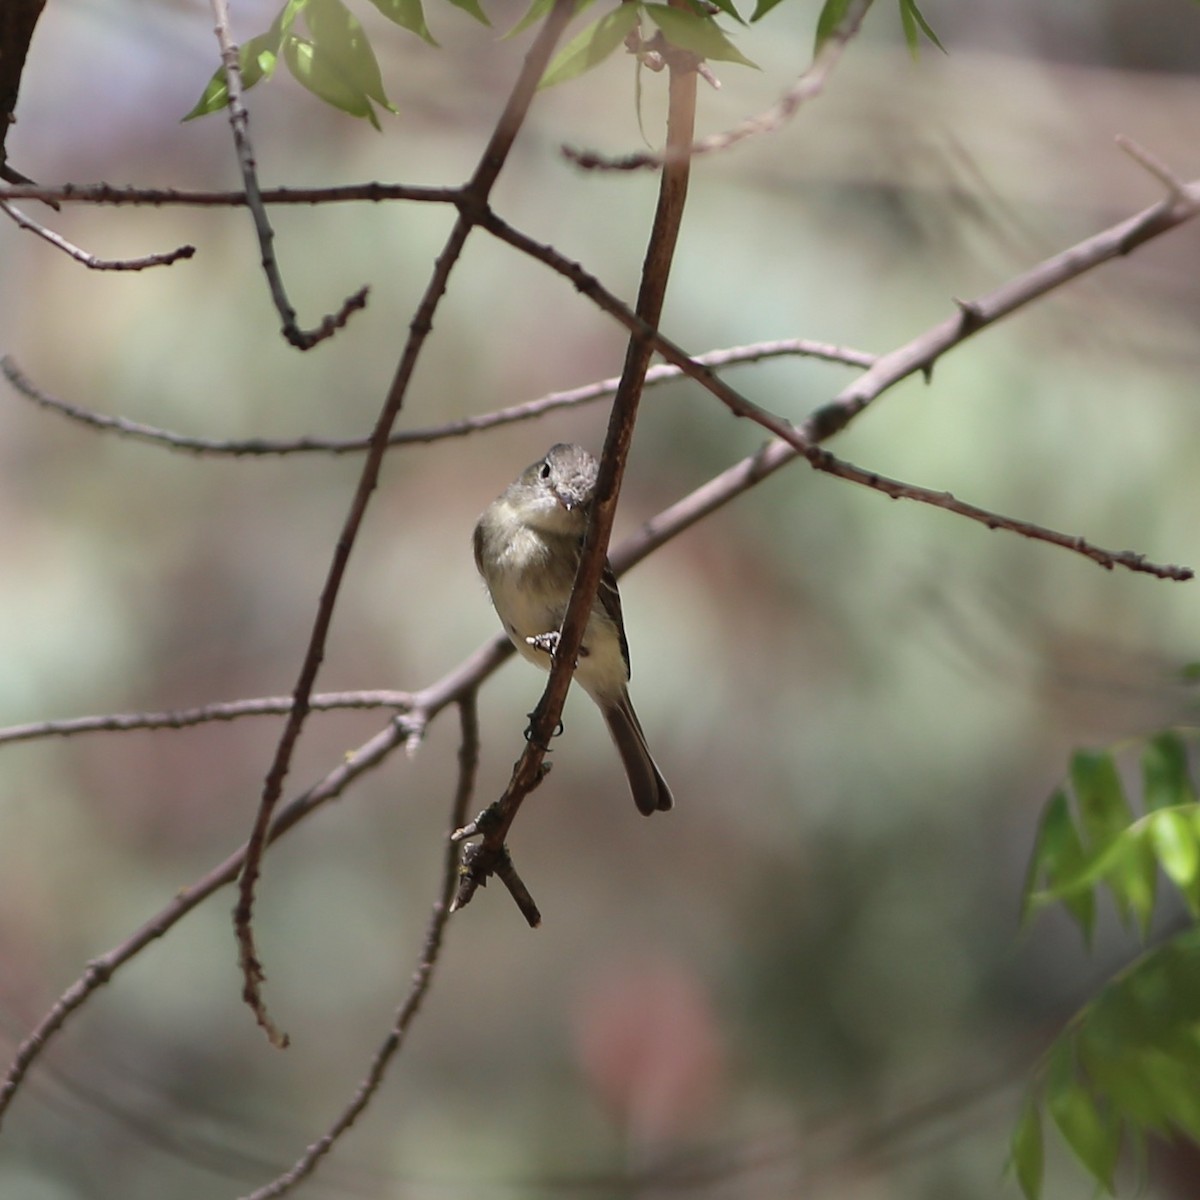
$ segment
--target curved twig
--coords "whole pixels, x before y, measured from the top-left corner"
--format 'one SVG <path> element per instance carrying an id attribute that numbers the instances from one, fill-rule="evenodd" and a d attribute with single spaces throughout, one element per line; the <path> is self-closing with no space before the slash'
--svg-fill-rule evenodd
<path id="1" fill-rule="evenodd" d="M 170 265 L 182 259 L 189 259 L 195 255 L 195 247 L 188 244 L 169 252 L 150 255 L 134 259 L 112 260 L 101 259 L 70 242 L 59 234 L 31 218 L 6 200 L 0 200 L 0 207 L 20 228 L 33 233 L 89 269 L 109 271 L 138 271 L 157 266 Z"/>
<path id="2" fill-rule="evenodd" d="M 0 371 L 19 394 L 48 410 L 93 429 L 195 455 L 250 457 L 312 453 L 341 454 L 365 452 L 371 446 L 370 438 L 326 439 L 307 437 L 292 439 L 213 439 L 182 434 L 118 416 L 109 416 L 50 395 L 31 381 L 10 356 L 0 357 Z M 430 443 L 534 418 L 557 409 L 581 405 L 614 395 L 621 380 L 617 376 L 576 388 L 550 393 L 540 398 L 479 415 L 423 428 L 393 431 L 388 437 L 388 447 Z M 714 351 L 695 357 L 695 361 L 713 368 L 742 365 L 785 356 L 808 357 L 865 368 L 875 362 L 875 355 L 805 338 L 775 340 Z M 650 387 L 678 379 L 684 374 L 678 366 L 661 363 L 646 371 L 645 386 Z"/>

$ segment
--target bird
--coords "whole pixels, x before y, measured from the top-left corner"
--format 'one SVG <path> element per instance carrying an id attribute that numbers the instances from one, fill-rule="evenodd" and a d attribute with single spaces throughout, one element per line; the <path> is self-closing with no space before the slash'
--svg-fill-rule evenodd
<path id="1" fill-rule="evenodd" d="M 508 637 L 523 657 L 548 671 L 575 580 L 599 471 L 595 458 L 579 445 L 559 443 L 521 473 L 483 512 L 473 532 L 474 559 Z M 653 758 L 629 696 L 630 661 L 620 598 L 614 573 L 606 557 L 599 586 L 585 628 L 574 678 L 600 709 L 624 766 L 632 796 L 640 812 L 647 815 L 673 808 L 673 794 Z"/>

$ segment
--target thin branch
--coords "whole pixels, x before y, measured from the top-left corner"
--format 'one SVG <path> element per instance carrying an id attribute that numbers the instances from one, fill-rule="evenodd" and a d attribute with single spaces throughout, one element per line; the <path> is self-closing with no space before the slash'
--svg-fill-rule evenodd
<path id="1" fill-rule="evenodd" d="M 796 426 L 758 406 L 660 332 L 651 328 L 577 263 L 522 233 L 489 211 L 483 223 L 491 234 L 567 278 L 577 289 L 631 331 L 648 339 L 656 351 L 739 415 L 757 421 L 780 439 L 722 476 L 737 491 L 803 454 L 813 466 L 870 486 L 883 477 L 838 462 L 817 446 L 846 427 L 870 402 L 915 371 L 930 372 L 937 358 L 987 326 L 1102 264 L 1127 253 L 1200 213 L 1200 180 L 1185 185 L 1182 192 L 1051 257 L 977 300 L 957 302 L 958 314 L 931 328 L 897 349 L 879 357 L 865 373 Z M 999 516 L 955 501 L 962 515 L 974 515 L 993 527 L 1003 527 L 1074 549 L 1109 568 L 1117 565 L 1179 581 L 1193 577 L 1189 568 L 1151 564 L 1134 553 L 1105 551 L 1077 538 Z M 950 508 L 944 494 L 899 484 L 910 498 Z M 717 490 L 713 495 L 714 506 L 731 498 Z"/>
<path id="2" fill-rule="evenodd" d="M 56 187 L 26 183 L 0 189 L 0 199 L 13 200 L 34 199 L 50 204 L 69 203 L 120 206 L 246 207 L 250 202 L 246 191 L 221 191 L 151 188 L 112 185 L 104 183 L 84 185 L 71 183 Z M 456 204 L 462 199 L 463 187 L 437 187 L 375 182 L 309 188 L 278 187 L 259 190 L 258 199 L 265 205 L 299 205 L 314 206 L 328 203 L 401 201 Z"/>
<path id="3" fill-rule="evenodd" d="M 1160 159 L 1138 143 L 1125 135 L 1117 134 L 1115 140 L 1119 147 L 1163 185 L 1171 199 L 1179 199 L 1183 197 L 1187 187 L 1180 177 L 1176 174 Z"/>
<path id="4" fill-rule="evenodd" d="M 773 107 L 727 130 L 693 142 L 689 147 L 681 149 L 668 148 L 661 153 L 642 152 L 624 156 L 610 157 L 565 146 L 561 147 L 563 154 L 584 169 L 628 171 L 659 167 L 673 155 L 700 156 L 720 152 L 749 137 L 775 132 L 792 118 L 802 105 L 821 93 L 838 63 L 847 44 L 856 35 L 873 0 L 852 0 L 839 23 L 822 42 L 810 66 Z"/>
<path id="5" fill-rule="evenodd" d="M 989 529 L 1002 529 L 1030 539 L 1047 543 L 1079 554 L 1109 570 L 1119 566 L 1136 573 L 1143 573 L 1167 580 L 1186 581 L 1195 577 L 1191 568 L 1167 564 L 1157 564 L 1132 551 L 1110 551 L 1097 546 L 1080 536 L 1065 534 L 1049 528 L 998 513 L 960 500 L 949 492 L 929 489 L 870 472 L 838 458 L 823 449 L 814 450 L 790 433 L 785 440 L 803 453 L 813 467 L 821 471 L 876 490 L 893 499 L 907 499 L 942 509 L 984 525 Z"/>
<path id="6" fill-rule="evenodd" d="M 238 49 L 231 36 L 227 0 L 210 0 L 227 84 L 229 118 L 246 195 L 246 202 L 252 213 L 260 248 L 262 265 L 275 306 L 283 322 L 282 332 L 289 343 L 301 350 L 307 350 L 331 336 L 346 323 L 352 313 L 365 307 L 368 289 L 364 287 L 347 298 L 337 312 L 326 316 L 315 330 L 299 329 L 295 311 L 288 299 L 273 249 L 274 233 L 266 214 L 258 184 L 256 162 L 249 136 L 249 118 L 244 104 Z"/>
<path id="7" fill-rule="evenodd" d="M 117 971 L 220 888 L 234 881 L 244 862 L 247 848 L 245 844 L 189 886 L 177 891 L 167 905 L 114 948 L 90 962 L 82 976 L 63 992 L 38 1024 L 20 1044 L 0 1087 L 0 1121 L 6 1112 L 30 1068 L 72 1014 L 99 988 L 108 982 Z M 281 811 L 268 832 L 267 842 L 272 843 L 314 810 L 341 795 L 350 784 L 383 761 L 409 738 L 409 730 L 404 718 L 397 718 L 330 771 L 323 780 L 295 799 Z"/>
<path id="8" fill-rule="evenodd" d="M 632 328 L 622 376 L 614 399 L 590 510 L 590 517 L 571 594 L 558 639 L 546 688 L 532 715 L 526 735 L 526 745 L 503 796 L 470 828 L 482 834 L 482 841 L 471 849 L 453 905 L 464 907 L 492 873 L 499 876 L 531 926 L 540 923 L 537 907 L 512 863 L 504 840 L 525 798 L 545 778 L 544 758 L 559 720 L 603 570 L 625 464 L 653 345 L 646 333 L 658 327 L 687 196 L 690 166 L 686 151 L 693 138 L 696 101 L 696 63 L 671 56 L 667 146 L 685 153 L 673 155 L 663 168 L 656 211 L 644 260 L 636 310 L 640 328 Z M 470 836 L 464 829 L 456 837 Z"/>
<path id="9" fill-rule="evenodd" d="M 178 710 L 108 714 L 22 724 L 0 728 L 0 745 L 18 742 L 99 732 L 122 732 L 163 729 L 181 729 L 216 722 L 228 722 L 246 717 L 287 715 L 292 709 L 293 699 L 288 695 L 217 703 Z M 413 709 L 412 693 L 387 690 L 316 694 L 310 698 L 310 709 L 323 711 L 390 708 L 405 714 Z"/>
<path id="10" fill-rule="evenodd" d="M 308 712 L 310 695 L 322 660 L 338 592 L 371 495 L 377 483 L 388 440 L 403 403 L 414 370 L 451 273 L 503 167 L 556 43 L 574 11 L 573 0 L 556 0 L 531 46 L 509 97 L 460 203 L 458 218 L 437 261 L 413 320 L 390 388 L 372 434 L 371 443 L 323 588 L 293 696 L 294 702 L 267 773 L 241 873 L 234 922 L 243 979 L 243 998 L 274 1045 L 286 1045 L 286 1039 L 270 1020 L 260 994 L 264 975 L 254 942 L 252 919 L 255 891 L 273 812 L 280 798 L 293 753 Z"/>
<path id="11" fill-rule="evenodd" d="M 1124 256 L 1149 241 L 1195 217 L 1200 210 L 1200 179 L 1184 185 L 1179 193 L 1048 258 L 1012 280 L 972 301 L 958 302 L 958 312 L 896 350 L 880 357 L 873 366 L 829 403 L 816 411 L 810 421 L 819 441 L 842 428 L 880 394 L 910 374 L 931 372 L 939 356 L 1002 318 L 1105 263 Z"/>
<path id="12" fill-rule="evenodd" d="M 6 200 L 0 200 L 0 207 L 19 227 L 35 234 L 90 269 L 112 271 L 137 271 L 156 266 L 170 265 L 179 260 L 193 257 L 196 251 L 192 245 L 184 245 L 170 252 L 125 260 L 107 260 L 101 259 L 78 247 L 60 235 L 34 220 Z"/>
<path id="13" fill-rule="evenodd" d="M 370 438 L 334 439 L 313 438 L 220 440 L 183 434 L 117 416 L 106 415 L 49 395 L 30 380 L 11 357 L 0 357 L 0 371 L 20 394 L 40 406 L 93 429 L 195 455 L 245 457 L 315 453 L 336 454 L 359 453 L 370 447 Z M 479 415 L 423 428 L 392 431 L 388 440 L 389 447 L 429 443 L 534 418 L 558 409 L 580 405 L 614 395 L 620 380 L 618 376 L 572 389 L 550 393 L 537 399 Z M 800 356 L 867 368 L 876 360 L 874 355 L 833 344 L 798 338 L 769 341 L 696 355 L 695 361 L 714 368 L 747 364 L 780 357 Z M 684 374 L 678 366 L 660 364 L 649 369 L 644 383 L 648 388 L 679 379 Z"/>
<path id="14" fill-rule="evenodd" d="M 313 1173 L 320 1161 L 363 1112 L 383 1081 L 387 1068 L 402 1048 L 408 1032 L 432 984 L 459 875 L 459 846 L 450 835 L 463 824 L 474 796 L 479 758 L 479 733 L 476 692 L 468 689 L 458 701 L 460 720 L 459 770 L 450 816 L 439 893 L 432 907 L 421 954 L 407 995 L 397 1010 L 392 1029 L 377 1050 L 366 1073 L 348 1104 L 327 1132 L 311 1144 L 289 1170 L 249 1195 L 245 1200 L 264 1200 L 285 1194 Z"/>

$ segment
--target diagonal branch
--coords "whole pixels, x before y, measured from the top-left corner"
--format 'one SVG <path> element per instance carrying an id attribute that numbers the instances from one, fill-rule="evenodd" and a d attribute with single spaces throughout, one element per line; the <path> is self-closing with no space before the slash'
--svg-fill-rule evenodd
<path id="1" fill-rule="evenodd" d="M 260 992 L 264 974 L 255 945 L 251 922 L 257 881 L 275 807 L 280 797 L 293 753 L 308 712 L 310 695 L 321 663 L 338 592 L 371 495 L 377 483 L 390 433 L 401 409 L 414 370 L 451 273 L 503 167 L 554 48 L 573 12 L 573 0 L 556 0 L 529 51 L 509 97 L 464 194 L 458 218 L 439 257 L 413 320 L 390 388 L 372 434 L 371 445 L 326 578 L 294 692 L 294 703 L 267 774 L 247 846 L 233 918 L 243 979 L 243 997 L 273 1044 L 284 1046 L 287 1040 L 268 1017 Z"/>
<path id="2" fill-rule="evenodd" d="M 663 168 L 656 211 L 643 266 L 636 311 L 640 327 L 632 329 L 622 376 L 613 402 L 586 533 L 570 601 L 562 625 L 547 686 L 531 717 L 526 745 L 503 796 L 488 811 L 486 821 L 475 823 L 484 837 L 469 850 L 454 906 L 463 907 L 491 874 L 499 874 L 531 926 L 540 923 L 536 907 L 513 867 L 504 840 L 526 796 L 545 777 L 544 759 L 561 714 L 605 562 L 623 472 L 653 345 L 646 333 L 658 327 L 688 190 L 690 164 L 686 152 L 672 156 Z M 671 56 L 669 101 L 667 146 L 685 151 L 692 139 L 695 119 L 697 64 Z"/>

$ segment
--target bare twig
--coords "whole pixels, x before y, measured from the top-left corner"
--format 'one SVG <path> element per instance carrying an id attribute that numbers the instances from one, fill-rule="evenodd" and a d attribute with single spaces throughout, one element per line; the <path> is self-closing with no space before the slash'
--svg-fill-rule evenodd
<path id="1" fill-rule="evenodd" d="M 287 715 L 294 702 L 289 695 L 217 703 L 180 710 L 108 714 L 21 724 L 0 728 L 0 745 L 10 743 L 99 732 L 124 732 L 161 729 L 180 729 L 217 722 L 228 722 L 246 717 Z M 393 708 L 402 714 L 413 709 L 413 694 L 397 691 L 381 690 L 318 694 L 310 697 L 310 709 L 322 711 L 385 708 Z"/>
<path id="2" fill-rule="evenodd" d="M 610 157 L 566 146 L 562 147 L 563 154 L 582 168 L 624 171 L 656 168 L 673 155 L 700 156 L 720 152 L 749 137 L 774 132 L 792 118 L 800 107 L 822 91 L 841 57 L 846 45 L 857 33 L 873 0 L 852 0 L 838 25 L 823 41 L 810 66 L 773 107 L 727 130 L 693 142 L 689 147 L 678 149 L 667 148 L 662 153 L 642 152 L 624 156 Z"/>
<path id="3" fill-rule="evenodd" d="M 51 187 L 27 182 L 7 188 L 0 188 L 0 199 L 15 200 L 33 199 L 56 205 L 65 203 L 120 206 L 247 207 L 250 201 L 246 191 L 218 191 L 133 187 L 99 183 L 87 185 L 73 184 Z M 263 204 L 312 206 L 331 203 L 402 201 L 456 204 L 462 199 L 463 187 L 440 187 L 368 182 L 364 183 L 308 188 L 263 188 L 257 194 Z"/>
<path id="4" fill-rule="evenodd" d="M 324 652 L 336 598 L 370 497 L 376 485 L 387 444 L 439 303 L 451 273 L 503 167 L 554 48 L 574 9 L 572 0 L 556 0 L 531 46 L 509 97 L 459 205 L 459 214 L 418 306 L 391 385 L 372 434 L 371 445 L 326 578 L 294 692 L 294 702 L 266 775 L 241 874 L 234 920 L 243 980 L 243 997 L 274 1045 L 286 1045 L 286 1039 L 270 1020 L 260 994 L 264 975 L 254 941 L 252 923 L 255 888 L 272 819 L 309 706 L 309 699 Z"/>
<path id="5" fill-rule="evenodd" d="M 1160 159 L 1138 143 L 1125 135 L 1117 134 L 1115 140 L 1118 146 L 1163 185 L 1172 201 L 1185 198 L 1186 186 L 1182 179 L 1176 174 Z"/>
<path id="6" fill-rule="evenodd" d="M 940 508 L 984 525 L 990 529 L 1001 529 L 1077 553 L 1109 570 L 1119 566 L 1135 572 L 1175 581 L 1187 581 L 1195 576 L 1191 568 L 1152 562 L 1134 551 L 1109 551 L 1095 545 L 1080 536 L 1070 535 L 1042 526 L 998 513 L 960 500 L 948 492 L 929 489 L 870 472 L 835 457 L 824 449 L 815 449 L 790 433 L 784 439 L 800 451 L 816 469 L 876 490 L 893 499 L 906 499 Z"/>
<path id="7" fill-rule="evenodd" d="M 958 312 L 891 353 L 881 356 L 872 367 L 830 402 L 816 411 L 810 421 L 818 440 L 839 430 L 883 392 L 908 375 L 919 372 L 929 373 L 942 354 L 1009 314 L 1103 264 L 1127 254 L 1139 246 L 1195 217 L 1200 210 L 1200 180 L 1184 185 L 1179 195 L 1173 196 L 1050 257 L 1010 281 L 972 301 L 958 302 Z"/>
<path id="8" fill-rule="evenodd" d="M 313 438 L 228 440 L 194 437 L 117 416 L 109 416 L 49 395 L 30 380 L 11 357 L 0 357 L 0 371 L 20 394 L 42 407 L 94 429 L 196 455 L 243 457 L 316 453 L 336 454 L 359 453 L 370 447 L 370 438 L 330 439 Z M 613 395 L 619 383 L 619 376 L 575 388 L 551 393 L 537 399 L 479 415 L 423 428 L 392 431 L 388 440 L 389 447 L 429 443 L 534 418 L 557 409 L 581 405 Z M 715 351 L 694 357 L 696 362 L 715 368 L 747 364 L 785 356 L 809 357 L 866 368 L 874 362 L 876 356 L 832 344 L 797 338 L 770 341 Z M 645 385 L 651 387 L 682 378 L 682 369 L 670 364 L 660 364 L 647 370 Z"/>
<path id="9" fill-rule="evenodd" d="M 266 215 L 258 182 L 255 157 L 249 136 L 249 118 L 244 104 L 238 50 L 230 31 L 227 0 L 210 0 L 227 84 L 229 117 L 246 195 L 246 202 L 252 213 L 260 248 L 262 265 L 277 310 L 283 322 L 282 332 L 289 343 L 301 350 L 307 350 L 329 337 L 346 323 L 352 313 L 365 307 L 368 289 L 364 287 L 346 299 L 337 312 L 326 316 L 315 330 L 299 329 L 295 311 L 288 299 L 273 249 L 274 232 Z"/>
<path id="10" fill-rule="evenodd" d="M 101 259 L 78 247 L 60 235 L 29 217 L 7 201 L 0 199 L 0 207 L 19 227 L 35 234 L 90 269 L 112 271 L 136 271 L 156 266 L 169 265 L 181 259 L 191 258 L 195 253 L 195 247 L 186 244 L 170 252 L 125 260 L 107 260 Z"/>
<path id="11" fill-rule="evenodd" d="M 407 995 L 396 1013 L 392 1029 L 377 1050 L 366 1073 L 348 1104 L 327 1132 L 311 1144 L 289 1170 L 249 1195 L 245 1200 L 264 1200 L 284 1194 L 312 1174 L 321 1160 L 363 1112 L 383 1081 L 387 1068 L 402 1048 L 407 1034 L 433 981 L 459 872 L 459 846 L 450 835 L 463 824 L 474 794 L 479 756 L 479 734 L 476 691 L 468 688 L 458 701 L 460 720 L 459 771 L 452 804 L 439 893 L 433 905 L 421 954 Z"/>
<path id="12" fill-rule="evenodd" d="M 687 195 L 690 164 L 686 153 L 673 155 L 663 168 L 658 201 L 643 267 L 636 312 L 640 327 L 632 328 L 623 371 L 613 403 L 584 542 L 570 600 L 562 624 L 546 689 L 531 717 L 525 747 L 503 796 L 473 825 L 483 839 L 472 851 L 453 904 L 461 909 L 492 873 L 498 875 L 531 925 L 540 923 L 537 907 L 511 861 L 504 840 L 526 796 L 545 777 L 544 759 L 563 707 L 603 569 L 623 472 L 653 345 L 646 332 L 657 329 Z M 670 97 L 667 141 L 670 148 L 685 150 L 691 142 L 694 128 L 697 75 L 694 64 L 670 57 Z"/>

